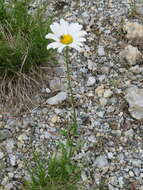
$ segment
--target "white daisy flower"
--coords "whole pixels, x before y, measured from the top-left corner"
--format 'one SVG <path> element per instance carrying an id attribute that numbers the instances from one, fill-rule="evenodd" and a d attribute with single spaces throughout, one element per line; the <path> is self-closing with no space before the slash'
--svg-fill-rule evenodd
<path id="1" fill-rule="evenodd" d="M 59 53 L 61 53 L 64 48 L 68 46 L 77 50 L 80 51 L 82 46 L 83 46 L 82 42 L 86 41 L 84 37 L 87 33 L 85 31 L 81 30 L 83 26 L 77 23 L 69 23 L 62 19 L 61 18 L 60 23 L 56 23 L 56 22 L 51 25 L 50 24 L 50 28 L 53 33 L 49 33 L 44 37 L 47 39 L 53 39 L 55 42 L 50 43 L 47 47 L 47 49 L 54 48 L 52 49 L 56 49 L 57 48 Z"/>

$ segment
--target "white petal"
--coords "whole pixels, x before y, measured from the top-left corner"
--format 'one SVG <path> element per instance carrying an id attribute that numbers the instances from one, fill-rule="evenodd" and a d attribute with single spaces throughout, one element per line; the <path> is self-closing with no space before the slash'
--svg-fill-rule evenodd
<path id="1" fill-rule="evenodd" d="M 56 41 L 58 41 L 58 40 L 57 36 L 51 33 L 49 33 L 44 37 L 47 39 L 52 39 Z"/>
<path id="2" fill-rule="evenodd" d="M 61 29 L 63 33 L 64 34 L 68 34 L 68 30 L 69 26 L 68 22 L 64 21 L 66 20 L 61 19 L 60 22 Z"/>
<path id="3" fill-rule="evenodd" d="M 54 34 L 58 37 L 60 37 L 62 34 L 62 32 L 60 24 L 59 24 L 55 22 L 56 23 L 54 23 L 51 25 L 50 26 L 51 29 Z"/>
<path id="4" fill-rule="evenodd" d="M 76 41 L 74 42 L 85 42 L 87 40 L 84 38 L 78 38 L 74 40 Z"/>
<path id="5" fill-rule="evenodd" d="M 81 49 L 79 46 L 74 43 L 70 44 L 69 47 L 76 49 L 78 51 L 82 50 Z"/>
<path id="6" fill-rule="evenodd" d="M 60 47 L 58 48 L 58 52 L 61 53 L 65 46 Z"/>
<path id="7" fill-rule="evenodd" d="M 69 27 L 69 31 L 75 31 L 76 32 L 81 30 L 82 29 L 82 25 L 81 25 L 77 23 L 71 23 Z"/>
<path id="8" fill-rule="evenodd" d="M 52 42 L 54 43 L 50 43 L 47 47 L 47 49 L 53 48 L 54 49 L 61 47 L 61 44 L 58 42 Z"/>
<path id="9" fill-rule="evenodd" d="M 83 44 L 79 42 L 76 42 L 73 44 L 83 47 Z"/>

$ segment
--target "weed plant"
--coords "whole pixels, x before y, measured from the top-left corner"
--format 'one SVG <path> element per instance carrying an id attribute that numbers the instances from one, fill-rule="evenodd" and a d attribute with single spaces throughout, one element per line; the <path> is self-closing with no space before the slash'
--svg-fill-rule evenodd
<path id="1" fill-rule="evenodd" d="M 30 175 L 31 181 L 27 181 L 25 182 L 25 186 L 27 190 L 73 190 L 77 190 L 77 182 L 79 181 L 80 175 L 80 170 L 75 164 L 71 162 L 71 158 L 66 149 L 62 144 L 62 151 L 59 156 L 56 154 L 48 160 L 44 161 L 42 159 L 40 155 L 41 154 L 34 153 L 33 159 L 35 166 L 31 167 L 31 165 L 28 170 Z"/>
<path id="2" fill-rule="evenodd" d="M 9 0 L 11 1 L 0 0 L 0 74 L 13 74 L 17 72 L 27 72 L 41 63 L 45 62 L 52 58 L 52 50 L 47 51 L 46 47 L 48 42 L 45 39 L 45 35 L 50 31 L 49 27 L 52 21 L 52 16 L 45 19 L 45 14 L 47 5 L 45 4 L 39 6 L 39 7 L 32 11 L 30 7 L 33 0 Z"/>

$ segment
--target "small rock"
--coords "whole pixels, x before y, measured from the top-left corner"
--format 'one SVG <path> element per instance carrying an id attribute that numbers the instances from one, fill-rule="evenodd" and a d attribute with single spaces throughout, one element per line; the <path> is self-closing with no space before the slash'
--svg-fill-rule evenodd
<path id="1" fill-rule="evenodd" d="M 134 135 L 134 133 L 133 129 L 131 129 L 129 130 L 124 133 L 126 137 L 130 137 L 128 138 L 132 139 Z"/>
<path id="2" fill-rule="evenodd" d="M 143 25 L 140 24 L 136 22 L 126 22 L 124 26 L 124 29 L 127 33 L 127 38 L 130 39 L 139 39 L 137 40 L 143 39 Z"/>
<path id="3" fill-rule="evenodd" d="M 134 177 L 134 175 L 133 171 L 129 171 L 129 176 Z"/>
<path id="4" fill-rule="evenodd" d="M 49 109 L 47 108 L 43 108 L 42 111 L 43 114 L 47 114 L 49 111 Z"/>
<path id="5" fill-rule="evenodd" d="M 131 46 L 133 45 L 129 45 L 125 47 L 125 49 L 120 52 L 120 56 L 122 60 L 123 59 L 127 61 L 130 65 L 135 65 L 137 62 L 138 61 L 142 58 L 142 54 L 141 53 L 138 49 L 138 48 Z"/>
<path id="6" fill-rule="evenodd" d="M 111 176 L 113 177 L 109 177 L 109 183 L 112 185 L 116 186 L 118 182 L 118 180 L 116 176 Z"/>
<path id="7" fill-rule="evenodd" d="M 107 153 L 108 159 L 112 159 L 113 157 L 113 153 L 111 152 L 109 152 Z"/>
<path id="8" fill-rule="evenodd" d="M 102 97 L 104 92 L 104 85 L 100 85 L 102 86 L 98 86 L 95 90 L 95 93 L 99 96 L 97 97 Z"/>
<path id="9" fill-rule="evenodd" d="M 63 84 L 62 84 L 60 79 L 57 77 L 54 78 L 54 79 L 50 81 L 49 85 L 51 90 L 54 91 L 58 91 L 63 89 Z"/>
<path id="10" fill-rule="evenodd" d="M 131 113 L 132 117 L 133 117 L 138 120 L 142 120 L 143 118 L 143 89 L 140 89 L 136 86 L 131 86 L 133 87 L 129 87 L 126 92 L 125 98 L 129 104 L 129 112 Z"/>
<path id="11" fill-rule="evenodd" d="M 103 169 L 103 168 L 108 166 L 108 161 L 105 155 L 101 155 L 103 156 L 98 156 L 96 159 L 94 164 L 99 168 Z"/>
<path id="12" fill-rule="evenodd" d="M 90 142 L 95 143 L 96 143 L 96 138 L 93 136 L 89 136 L 88 139 Z"/>
<path id="13" fill-rule="evenodd" d="M 50 98 L 45 102 L 48 104 L 52 105 L 56 105 L 61 103 L 65 100 L 67 99 L 67 93 L 65 92 L 60 92 L 55 96 Z"/>
<path id="14" fill-rule="evenodd" d="M 52 117 L 50 121 L 53 123 L 55 123 L 59 121 L 59 117 L 55 115 L 55 116 Z"/>
<path id="15" fill-rule="evenodd" d="M 4 153 L 2 152 L 0 152 L 0 158 L 1 160 L 4 156 Z"/>
<path id="16" fill-rule="evenodd" d="M 124 182 L 123 177 L 119 177 L 118 180 L 120 188 L 123 188 L 124 184 Z"/>
<path id="17" fill-rule="evenodd" d="M 84 182 L 88 179 L 88 178 L 85 172 L 82 172 L 81 177 Z"/>
<path id="18" fill-rule="evenodd" d="M 10 164 L 13 166 L 17 165 L 16 164 L 16 159 L 15 155 L 9 155 L 10 160 Z"/>
<path id="19" fill-rule="evenodd" d="M 101 97 L 100 100 L 99 100 L 101 105 L 104 106 L 107 104 L 107 99 L 103 97 Z"/>
<path id="20" fill-rule="evenodd" d="M 108 190 L 118 190 L 120 189 L 116 188 L 110 184 L 108 184 Z"/>
<path id="21" fill-rule="evenodd" d="M 89 77 L 87 82 L 87 86 L 93 86 L 94 85 L 96 81 L 95 77 L 91 76 L 92 77 Z"/>
<path id="22" fill-rule="evenodd" d="M 106 89 L 103 95 L 105 99 L 106 98 L 107 98 L 112 96 L 113 94 L 113 92 L 109 89 L 107 91 Z"/>
<path id="23" fill-rule="evenodd" d="M 104 56 L 105 54 L 104 47 L 99 45 L 98 48 L 98 50 L 97 51 L 99 56 Z"/>
<path id="24" fill-rule="evenodd" d="M 52 91 L 48 88 L 45 88 L 46 93 L 50 93 Z"/>
<path id="25" fill-rule="evenodd" d="M 29 139 L 28 138 L 26 134 L 24 133 L 20 135 L 19 134 L 18 141 L 23 144 L 25 140 Z"/>
<path id="26" fill-rule="evenodd" d="M 14 184 L 10 183 L 5 186 L 5 190 L 9 190 L 13 189 L 13 185 Z"/>
<path id="27" fill-rule="evenodd" d="M 6 150 L 8 153 L 12 153 L 13 152 L 14 146 L 15 143 L 13 139 L 8 139 L 6 142 L 6 147 L 5 145 Z"/>
<path id="28" fill-rule="evenodd" d="M 2 141 L 6 139 L 11 137 L 12 135 L 12 133 L 7 129 L 1 129 L 0 132 L 0 141 Z"/>
<path id="29" fill-rule="evenodd" d="M 141 3 L 140 5 L 136 5 L 136 9 L 135 9 L 137 13 L 143 16 L 143 5 Z"/>

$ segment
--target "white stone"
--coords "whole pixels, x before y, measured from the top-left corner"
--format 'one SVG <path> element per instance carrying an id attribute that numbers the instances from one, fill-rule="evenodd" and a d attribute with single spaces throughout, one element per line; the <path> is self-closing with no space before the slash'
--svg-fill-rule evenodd
<path id="1" fill-rule="evenodd" d="M 28 138 L 26 134 L 24 133 L 18 136 L 18 141 L 23 144 L 25 140 L 29 139 Z"/>
<path id="2" fill-rule="evenodd" d="M 103 156 L 98 156 L 96 159 L 94 164 L 99 168 L 103 169 L 103 168 L 108 166 L 108 161 L 105 155 L 101 155 Z"/>
<path id="3" fill-rule="evenodd" d="M 50 89 L 53 91 L 58 91 L 64 89 L 62 88 L 63 86 L 61 82 L 60 78 L 56 77 L 54 79 L 50 81 L 49 86 L 50 84 Z"/>
<path id="4" fill-rule="evenodd" d="M 52 105 L 56 105 L 61 103 L 65 100 L 67 99 L 67 93 L 65 92 L 59 92 L 56 96 L 49 98 L 46 102 L 47 104 Z"/>
<path id="5" fill-rule="evenodd" d="M 124 184 L 123 177 L 119 177 L 118 180 L 120 188 L 123 188 Z"/>
<path id="6" fill-rule="evenodd" d="M 129 112 L 131 113 L 132 117 L 133 117 L 138 120 L 142 120 L 143 118 L 143 89 L 139 89 L 139 88 L 135 86 L 132 86 L 128 88 L 126 92 L 125 98 L 129 104 Z"/>
<path id="7" fill-rule="evenodd" d="M 104 95 L 103 93 L 104 98 L 107 98 L 112 96 L 113 94 L 113 93 L 110 89 L 106 89 L 108 90 L 105 90 Z"/>
<path id="8" fill-rule="evenodd" d="M 88 86 L 93 86 L 94 85 L 96 81 L 95 77 L 91 76 L 88 78 L 87 85 Z"/>
<path id="9" fill-rule="evenodd" d="M 113 153 L 112 152 L 108 152 L 107 155 L 109 159 L 112 159 L 113 157 Z"/>
<path id="10" fill-rule="evenodd" d="M 49 120 L 53 123 L 55 123 L 59 121 L 59 117 L 56 115 L 54 116 Z"/>
<path id="11" fill-rule="evenodd" d="M 100 85 L 102 86 L 98 86 L 95 90 L 95 94 L 96 93 L 98 97 L 102 97 L 105 90 L 104 89 L 104 85 Z"/>
<path id="12" fill-rule="evenodd" d="M 101 105 L 104 106 L 107 104 L 107 99 L 103 97 L 102 96 L 99 100 Z"/>
<path id="13" fill-rule="evenodd" d="M 134 173 L 131 171 L 129 171 L 129 176 L 134 177 Z"/>
<path id="14" fill-rule="evenodd" d="M 50 93 L 52 91 L 48 88 L 45 89 L 46 93 Z"/>
<path id="15" fill-rule="evenodd" d="M 13 151 L 14 145 L 15 143 L 13 139 L 8 139 L 6 142 L 6 147 L 5 145 L 6 150 L 8 153 L 12 153 Z"/>
<path id="16" fill-rule="evenodd" d="M 136 22 L 126 22 L 124 26 L 124 29 L 127 33 L 127 38 L 130 39 L 139 39 L 137 40 L 143 39 L 143 25 L 140 24 Z"/>
<path id="17" fill-rule="evenodd" d="M 116 188 L 110 184 L 108 184 L 108 190 L 118 190 L 118 188 Z"/>
<path id="18" fill-rule="evenodd" d="M 138 62 L 136 61 L 138 61 L 142 58 L 142 54 L 141 53 L 138 49 L 138 48 L 131 46 L 133 45 L 129 45 L 125 47 L 120 53 L 120 58 L 123 60 L 125 60 L 129 63 L 127 64 L 134 65 Z"/>
<path id="19" fill-rule="evenodd" d="M 104 47 L 100 45 L 99 44 L 97 51 L 99 56 L 104 56 L 105 54 Z"/>
<path id="20" fill-rule="evenodd" d="M 5 186 L 5 190 L 9 190 L 13 189 L 13 185 L 14 184 L 10 183 Z"/>
<path id="21" fill-rule="evenodd" d="M 96 138 L 93 136 L 89 136 L 88 139 L 90 142 L 95 143 L 96 143 Z"/>
<path id="22" fill-rule="evenodd" d="M 1 160 L 4 156 L 4 153 L 2 152 L 0 152 L 0 158 Z"/>
<path id="23" fill-rule="evenodd" d="M 128 138 L 132 139 L 134 135 L 134 133 L 133 129 L 131 129 L 129 130 L 124 133 L 126 137 L 130 137 Z"/>
<path id="24" fill-rule="evenodd" d="M 10 164 L 13 166 L 17 165 L 16 164 L 16 159 L 15 155 L 11 155 L 13 154 L 9 155 L 10 160 Z"/>

